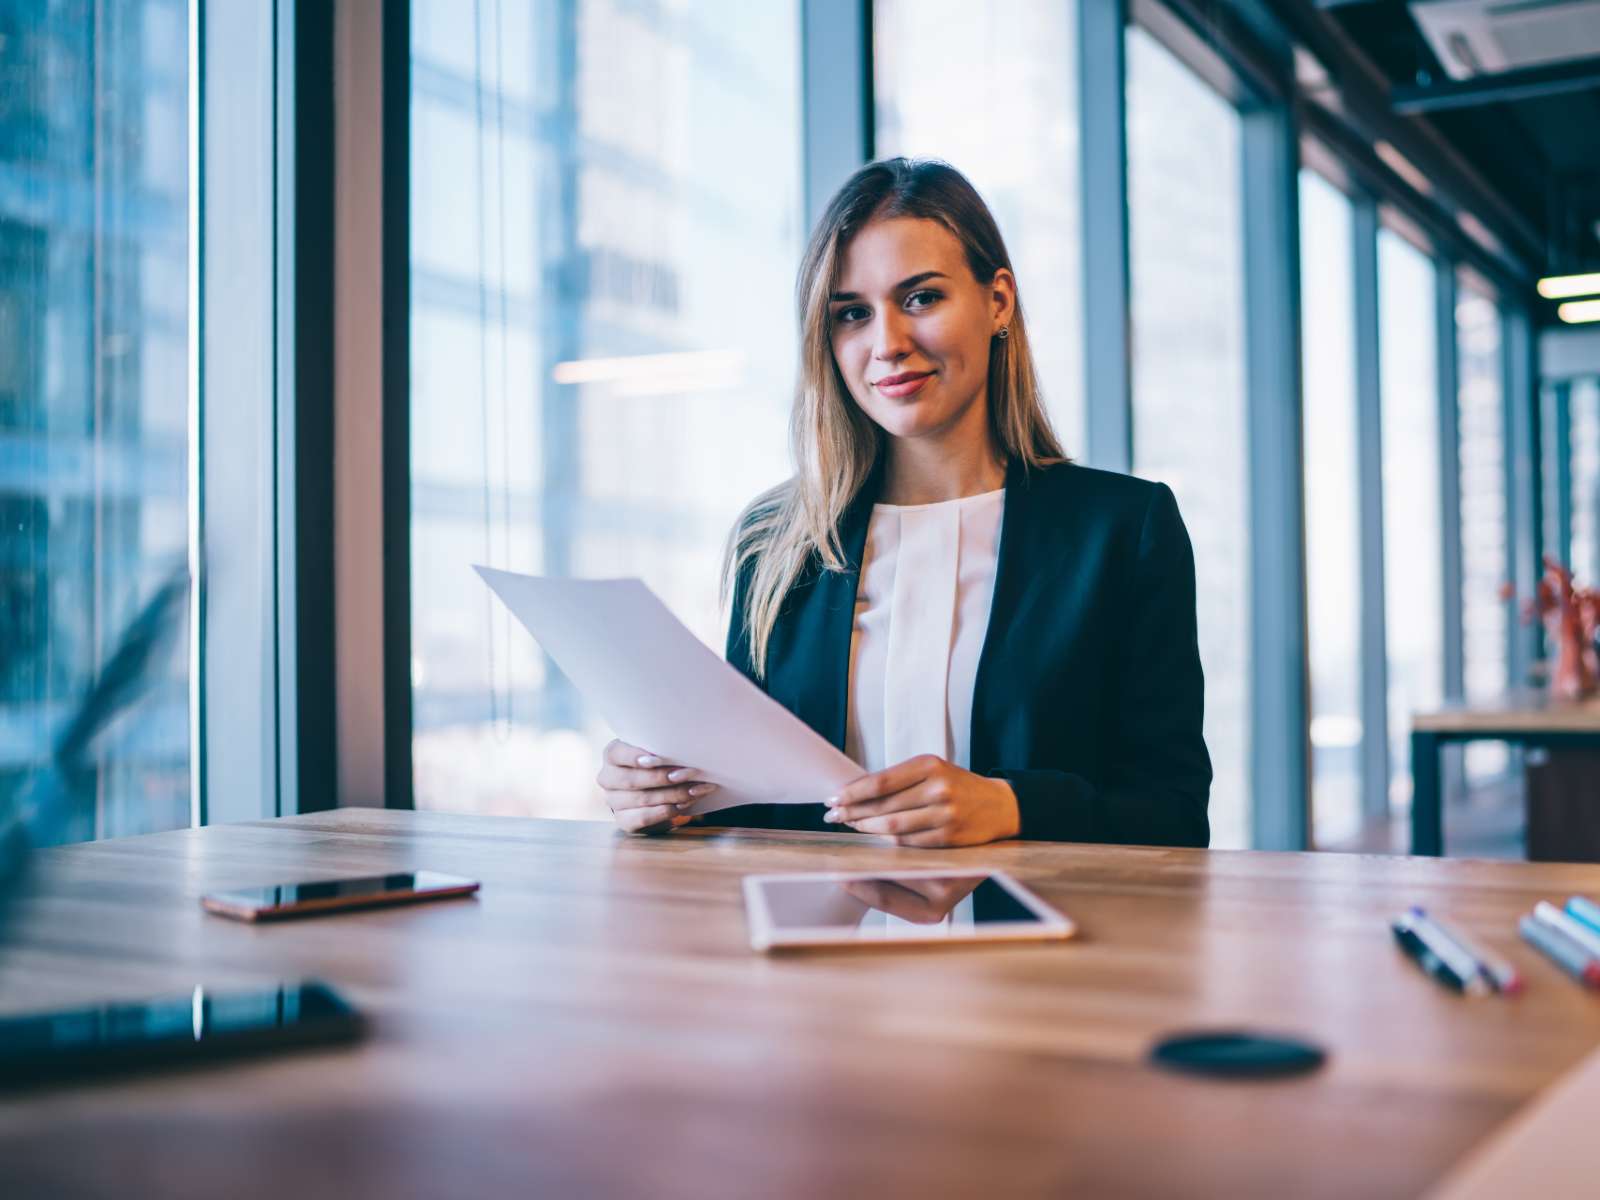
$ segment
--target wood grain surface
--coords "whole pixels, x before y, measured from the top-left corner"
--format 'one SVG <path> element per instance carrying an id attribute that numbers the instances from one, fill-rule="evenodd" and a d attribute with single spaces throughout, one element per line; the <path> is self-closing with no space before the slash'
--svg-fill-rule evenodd
<path id="1" fill-rule="evenodd" d="M 0 1196 L 377 1197 L 1272 1196 L 1416 1196 L 1600 1039 L 1600 1003 L 1516 940 L 1514 921 L 1539 899 L 1600 892 L 1600 866 L 1007 843 L 946 853 L 902 849 L 849 835 L 691 832 L 631 839 L 598 824 L 363 810 L 76 845 L 43 853 L 40 891 L 15 913 L 0 951 L 0 1013 L 317 975 L 335 984 L 375 1022 L 364 1046 L 98 1083 L 0 1094 Z M 754 871 L 945 866 L 1006 868 L 1079 921 L 1080 938 L 1064 944 L 761 956 L 748 949 L 739 879 Z M 479 897 L 254 927 L 204 913 L 202 891 L 422 867 L 482 879 Z M 1313 1038 L 1331 1054 L 1319 1074 L 1277 1082 L 1212 1082 L 1160 1072 L 1143 1061 L 1152 1040 L 1167 1030 L 1213 1026 L 1265 1028 Z M 1386 918 L 1420 902 L 1514 960 L 1530 981 L 1522 997 L 1463 1000 L 1430 982 L 1392 946 Z"/>
<path id="2" fill-rule="evenodd" d="M 1412 728 L 1420 732 L 1466 734 L 1511 733 L 1600 733 L 1600 699 L 1577 701 L 1558 701 L 1542 691 L 1525 690 L 1506 694 L 1494 702 L 1452 705 L 1434 711 L 1415 713 L 1412 718 Z"/>

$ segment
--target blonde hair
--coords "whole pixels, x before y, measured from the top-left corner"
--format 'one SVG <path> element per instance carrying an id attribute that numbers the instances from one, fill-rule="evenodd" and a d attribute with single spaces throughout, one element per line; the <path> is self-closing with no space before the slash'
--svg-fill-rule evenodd
<path id="1" fill-rule="evenodd" d="M 960 172 L 941 161 L 892 158 L 863 166 L 840 188 L 817 223 L 798 269 L 796 292 L 802 351 L 789 428 L 796 476 L 758 496 L 741 514 L 728 540 L 724 558 L 723 597 L 746 575 L 743 634 L 757 678 L 763 677 L 771 634 L 786 595 L 813 558 L 824 570 L 843 571 L 847 565 L 839 534 L 840 520 L 870 476 L 883 450 L 884 433 L 851 398 L 832 355 L 829 305 L 845 248 L 858 231 L 872 220 L 907 216 L 935 220 L 958 238 L 975 279 L 989 284 L 998 269 L 1012 267 L 995 219 L 976 190 Z M 987 394 L 991 433 L 998 448 L 1030 469 L 1066 460 L 1043 407 L 1019 295 L 1007 338 L 991 340 Z"/>

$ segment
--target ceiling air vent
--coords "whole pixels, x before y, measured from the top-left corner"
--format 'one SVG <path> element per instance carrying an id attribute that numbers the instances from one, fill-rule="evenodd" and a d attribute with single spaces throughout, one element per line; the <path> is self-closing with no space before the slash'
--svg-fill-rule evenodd
<path id="1" fill-rule="evenodd" d="M 1600 0 L 1413 0 L 1409 11 L 1451 78 L 1464 80 L 1516 70 L 1600 56 Z"/>

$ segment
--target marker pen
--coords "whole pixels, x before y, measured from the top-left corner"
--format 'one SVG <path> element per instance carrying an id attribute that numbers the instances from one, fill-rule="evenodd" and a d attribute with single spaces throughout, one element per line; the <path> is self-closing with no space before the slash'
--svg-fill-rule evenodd
<path id="1" fill-rule="evenodd" d="M 1519 930 L 1524 938 L 1570 974 L 1591 988 L 1600 987 L 1600 961 L 1588 953 L 1581 944 L 1573 940 L 1560 928 L 1549 924 L 1534 915 L 1526 915 L 1519 921 Z"/>

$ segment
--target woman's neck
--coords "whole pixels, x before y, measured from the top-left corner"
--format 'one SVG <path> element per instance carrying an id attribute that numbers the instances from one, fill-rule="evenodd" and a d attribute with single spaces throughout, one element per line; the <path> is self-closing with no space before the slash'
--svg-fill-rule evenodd
<path id="1" fill-rule="evenodd" d="M 1005 480 L 1004 458 L 985 427 L 980 430 L 981 436 L 960 438 L 889 438 L 881 503 L 897 505 L 915 505 L 933 503 L 986 493 L 1003 487 Z"/>

